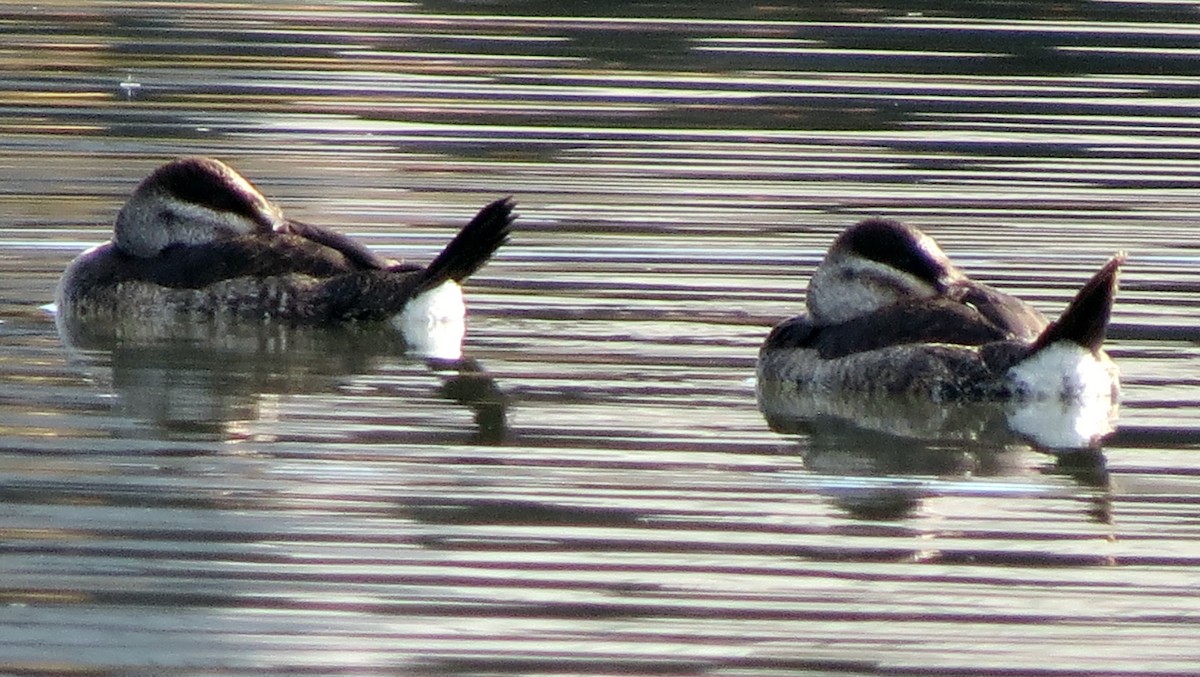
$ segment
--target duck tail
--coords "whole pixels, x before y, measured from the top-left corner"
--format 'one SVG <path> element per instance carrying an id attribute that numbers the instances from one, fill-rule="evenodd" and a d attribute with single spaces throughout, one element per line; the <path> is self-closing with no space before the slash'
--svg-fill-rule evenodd
<path id="1" fill-rule="evenodd" d="M 1105 337 L 1117 288 L 1119 270 L 1127 258 L 1123 251 L 1113 256 L 1080 290 L 1059 318 L 1050 324 L 1039 336 L 1031 347 L 1030 354 L 1034 354 L 1055 343 L 1062 341 L 1072 342 L 1095 353 L 1099 352 Z"/>
<path id="2" fill-rule="evenodd" d="M 510 196 L 488 204 L 466 225 L 422 272 L 417 291 L 433 288 L 448 280 L 460 283 L 482 267 L 509 237 L 511 225 L 516 217 L 513 213 L 515 203 Z"/>

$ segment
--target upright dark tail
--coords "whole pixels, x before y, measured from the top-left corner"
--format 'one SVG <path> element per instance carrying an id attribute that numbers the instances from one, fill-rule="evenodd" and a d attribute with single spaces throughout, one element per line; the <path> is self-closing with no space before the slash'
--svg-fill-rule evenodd
<path id="1" fill-rule="evenodd" d="M 1120 267 L 1126 260 L 1123 252 L 1115 255 L 1083 286 L 1061 316 L 1043 331 L 1031 348 L 1030 355 L 1052 344 L 1061 341 L 1069 341 L 1095 352 L 1100 350 L 1105 337 L 1117 288 L 1117 280 Z"/>
<path id="2" fill-rule="evenodd" d="M 481 268 L 502 244 L 508 240 L 511 225 L 516 217 L 512 212 L 515 202 L 510 198 L 503 198 L 487 205 L 466 225 L 422 272 L 417 291 L 433 288 L 449 279 L 460 283 Z"/>

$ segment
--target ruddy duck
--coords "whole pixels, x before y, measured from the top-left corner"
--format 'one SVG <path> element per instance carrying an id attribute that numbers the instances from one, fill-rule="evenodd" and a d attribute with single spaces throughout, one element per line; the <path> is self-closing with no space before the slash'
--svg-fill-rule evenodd
<path id="1" fill-rule="evenodd" d="M 1118 390 L 1118 370 L 1102 349 L 1123 255 L 1116 254 L 1084 286 L 1054 323 L 1020 299 L 973 280 L 953 265 L 934 240 L 915 228 L 891 220 L 870 219 L 851 227 L 837 238 L 812 277 L 807 294 L 807 313 L 777 325 L 759 350 L 758 382 L 776 391 L 782 383 L 801 392 L 920 396 L 938 401 L 1031 399 L 1053 397 L 1069 400 L 1094 397 L 1115 400 Z"/>
<path id="2" fill-rule="evenodd" d="M 55 297 L 59 318 L 69 322 L 141 323 L 221 317 L 257 318 L 312 325 L 357 321 L 391 320 L 396 325 L 421 319 L 462 324 L 463 306 L 460 283 L 482 266 L 507 239 L 514 216 L 512 199 L 500 199 L 484 207 L 427 266 L 387 260 L 345 234 L 287 219 L 279 208 L 230 167 L 211 158 L 185 157 L 161 166 L 142 181 L 116 217 L 113 240 L 82 253 L 64 272 Z"/>

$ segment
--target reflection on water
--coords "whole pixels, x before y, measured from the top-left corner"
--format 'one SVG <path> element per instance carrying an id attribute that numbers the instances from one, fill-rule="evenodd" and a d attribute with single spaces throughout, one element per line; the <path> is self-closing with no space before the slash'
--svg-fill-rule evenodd
<path id="1" fill-rule="evenodd" d="M 1043 400 L 940 403 L 903 397 L 868 397 L 799 392 L 787 382 L 759 381 L 757 390 L 758 404 L 772 430 L 787 435 L 799 435 L 799 450 L 806 468 L 829 476 L 854 478 L 903 475 L 985 477 L 1019 474 L 1023 468 L 1020 449 L 1034 448 L 1057 456 L 1061 466 L 1085 486 L 1107 488 L 1106 460 L 1100 449 L 1103 439 L 1113 431 L 1117 405 L 1112 402 Z M 843 488 L 835 492 L 835 501 L 856 516 L 868 519 L 892 519 L 910 516 L 919 506 L 921 497 L 937 493 L 921 483 L 901 482 L 863 485 L 848 493 Z M 1107 520 L 1107 509 L 1097 514 Z"/>
<path id="2" fill-rule="evenodd" d="M 8 671 L 193 672 L 209 674 L 622 673 L 1191 674 L 1200 662 L 1196 624 L 1198 387 L 1194 45 L 1200 26 L 1182 3 L 950 3 L 798 6 L 710 3 L 591 5 L 582 19 L 556 3 L 501 1 L 308 5 L 0 3 L 0 158 L 6 178 L 0 197 L 0 491 L 4 497 L 0 662 Z M 391 257 L 428 260 L 484 200 L 513 193 L 523 210 L 512 244 L 465 287 L 470 314 L 463 362 L 419 360 L 386 331 L 246 332 L 144 344 L 84 344 L 67 352 L 44 311 L 58 275 L 77 252 L 108 237 L 116 208 L 140 178 L 171 155 L 202 152 L 234 163 L 296 218 L 338 227 Z M 1082 454 L 1046 451 L 1104 434 L 1109 412 L 1035 411 L 1066 435 L 1038 440 L 1025 414 L 1004 409 L 903 412 L 813 402 L 814 417 L 792 421 L 755 401 L 754 355 L 769 327 L 801 310 L 806 280 L 833 235 L 863 216 L 884 214 L 925 228 L 972 273 L 1055 314 L 1105 255 L 1130 251 L 1110 338 L 1122 375 L 1121 428 Z"/>
<path id="3" fill-rule="evenodd" d="M 759 382 L 758 393 L 759 405 L 771 427 L 781 433 L 800 432 L 806 427 L 846 427 L 861 430 L 867 434 L 883 434 L 924 443 L 1001 447 L 1021 440 L 1048 451 L 1098 450 L 1104 438 L 1113 431 L 1118 405 L 1106 400 L 1065 401 L 1054 399 L 1021 399 L 999 402 L 965 402 L 941 403 L 906 397 L 878 397 L 829 394 L 809 391 L 799 392 L 787 382 Z"/>
<path id="4" fill-rule="evenodd" d="M 117 340 L 107 333 L 99 337 L 69 323 L 58 326 L 74 367 L 87 371 L 95 381 L 109 384 L 116 397 L 114 413 L 154 425 L 157 434 L 169 439 L 202 434 L 204 438 L 218 440 L 231 433 L 231 424 L 261 419 L 264 396 L 325 392 L 334 389 L 340 379 L 374 369 L 382 360 L 403 358 L 409 347 L 405 337 L 385 326 L 352 326 L 341 328 L 308 328 L 244 322 L 195 325 L 196 330 L 212 331 L 212 335 L 158 336 L 152 340 Z M 416 356 L 404 360 L 415 368 L 423 364 L 430 371 L 431 392 L 472 411 L 477 428 L 474 438 L 480 443 L 497 444 L 505 435 L 505 398 L 480 364 L 471 358 L 423 358 Z"/>

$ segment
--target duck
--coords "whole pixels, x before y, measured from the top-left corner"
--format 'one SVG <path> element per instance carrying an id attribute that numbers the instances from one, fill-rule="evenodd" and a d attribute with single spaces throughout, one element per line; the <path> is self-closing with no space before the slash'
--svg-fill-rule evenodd
<path id="1" fill-rule="evenodd" d="M 138 184 L 115 218 L 112 240 L 83 252 L 66 267 L 54 295 L 59 318 L 77 324 L 92 321 L 119 323 L 193 322 L 219 317 L 281 322 L 303 326 L 385 321 L 404 328 L 420 322 L 462 324 L 465 311 L 461 286 L 509 239 L 515 203 L 507 196 L 484 206 L 428 265 L 387 259 L 353 238 L 335 230 L 286 218 L 281 208 L 229 165 L 208 156 L 180 157 L 157 168 Z"/>
<path id="2" fill-rule="evenodd" d="M 1119 370 L 1103 348 L 1125 253 L 1113 255 L 1080 289 L 1059 317 L 1052 321 L 1024 300 L 975 280 L 953 264 L 934 239 L 917 228 L 891 219 L 869 218 L 846 229 L 833 242 L 808 283 L 805 313 L 779 323 L 770 331 L 759 350 L 756 373 L 761 393 L 786 391 L 829 396 L 911 396 L 935 402 L 1037 400 L 1054 398 L 1065 401 L 1096 398 L 1114 401 L 1119 395 Z"/>

